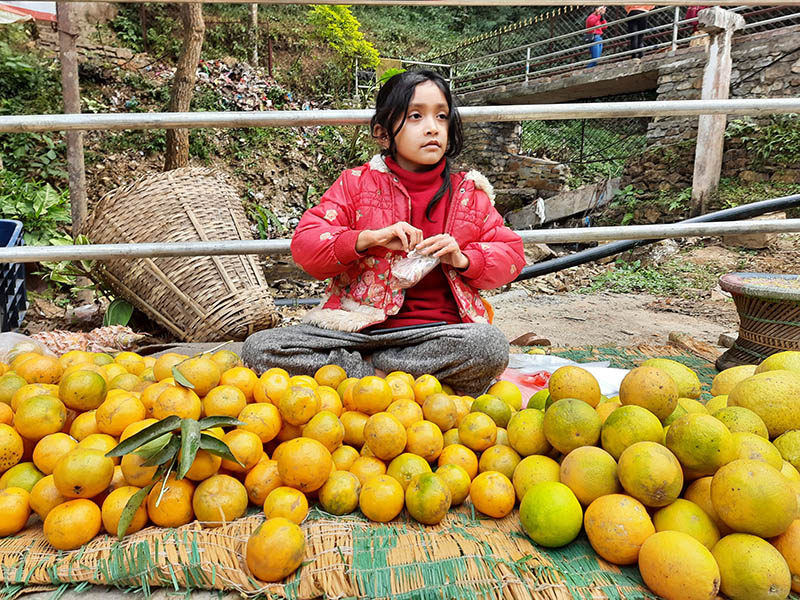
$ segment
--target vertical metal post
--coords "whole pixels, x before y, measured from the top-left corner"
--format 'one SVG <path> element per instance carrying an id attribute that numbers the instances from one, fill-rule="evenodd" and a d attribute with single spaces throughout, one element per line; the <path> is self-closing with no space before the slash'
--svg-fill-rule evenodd
<path id="1" fill-rule="evenodd" d="M 270 30 L 270 20 L 269 15 L 267 15 L 266 24 L 267 41 L 268 51 L 268 74 L 271 79 L 274 79 L 273 72 L 273 54 L 271 37 Z"/>
<path id="2" fill-rule="evenodd" d="M 356 57 L 354 64 L 354 96 L 356 101 L 360 100 L 359 99 L 358 75 L 358 57 Z"/>
<path id="3" fill-rule="evenodd" d="M 57 20 L 59 36 L 59 53 L 64 104 L 64 113 L 80 113 L 80 96 L 76 40 L 78 36 L 78 28 L 73 19 L 74 3 L 57 2 Z M 66 135 L 67 143 L 67 162 L 73 235 L 77 235 L 86 218 L 87 210 L 87 202 L 82 131 L 68 131 Z"/>
<path id="4" fill-rule="evenodd" d="M 679 5 L 674 7 L 673 25 L 672 40 L 671 51 L 673 52 L 677 49 L 678 35 L 678 23 L 680 19 L 680 14 L 679 16 L 680 9 Z"/>
<path id="5" fill-rule="evenodd" d="M 530 47 L 527 47 L 526 62 L 525 78 L 525 82 L 526 86 L 528 84 L 530 69 L 530 65 L 531 51 Z"/>
<path id="6" fill-rule="evenodd" d="M 258 3 L 254 3 L 250 5 L 250 33 L 252 37 L 251 58 L 250 62 L 255 68 L 258 64 L 258 38 L 259 34 L 258 13 Z"/>

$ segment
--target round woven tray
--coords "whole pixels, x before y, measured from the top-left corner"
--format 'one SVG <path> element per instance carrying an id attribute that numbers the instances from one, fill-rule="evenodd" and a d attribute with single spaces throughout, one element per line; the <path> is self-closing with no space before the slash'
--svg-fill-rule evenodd
<path id="1" fill-rule="evenodd" d="M 781 351 L 800 350 L 800 276 L 743 272 L 727 274 L 720 278 L 720 286 L 731 293 L 740 318 L 740 327 L 737 339 L 732 348 L 719 357 L 716 364 L 719 370 L 743 364 L 757 364 L 767 357 Z"/>
<path id="2" fill-rule="evenodd" d="M 261 267 L 253 255 L 115 259 L 98 262 L 98 272 L 114 291 L 183 341 L 202 341 L 241 340 L 253 332 L 274 326 L 279 320 Z M 93 243 L 177 242 L 253 239 L 245 212 L 235 191 L 220 172 L 204 168 L 182 168 L 149 176 L 107 193 L 99 202 L 83 230 Z"/>

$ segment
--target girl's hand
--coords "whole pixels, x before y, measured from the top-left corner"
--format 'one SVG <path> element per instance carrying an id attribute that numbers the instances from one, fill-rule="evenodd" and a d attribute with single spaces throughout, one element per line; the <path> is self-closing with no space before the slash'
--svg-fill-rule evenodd
<path id="1" fill-rule="evenodd" d="M 422 240 L 422 231 L 403 221 L 401 221 L 387 227 L 377 230 L 365 230 L 360 233 L 356 243 L 356 251 L 361 252 L 372 247 L 381 246 L 391 250 L 403 250 L 408 252 L 414 249 Z"/>
<path id="2" fill-rule="evenodd" d="M 462 252 L 457 242 L 451 235 L 442 233 L 428 238 L 416 245 L 416 251 L 422 254 L 433 256 L 439 258 L 442 263 L 451 265 L 457 269 L 462 270 L 466 269 L 469 265 L 469 259 Z"/>

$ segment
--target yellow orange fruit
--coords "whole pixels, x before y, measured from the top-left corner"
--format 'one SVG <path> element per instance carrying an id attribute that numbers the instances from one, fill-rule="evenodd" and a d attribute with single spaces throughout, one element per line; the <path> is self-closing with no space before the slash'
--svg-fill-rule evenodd
<path id="1" fill-rule="evenodd" d="M 104 491 L 111 483 L 114 473 L 114 462 L 100 451 L 79 446 L 68 453 L 57 463 L 53 472 L 54 482 L 60 493 L 64 496 L 70 498 L 90 498 Z"/>
<path id="2" fill-rule="evenodd" d="M 395 518 L 403 509 L 405 498 L 403 489 L 396 479 L 388 475 L 376 475 L 363 482 L 359 498 L 359 506 L 363 514 L 370 520 L 376 522 L 388 522 Z"/>
<path id="3" fill-rule="evenodd" d="M 601 446 L 617 461 L 623 451 L 632 444 L 643 441 L 660 442 L 663 438 L 663 431 L 661 423 L 655 415 L 645 408 L 635 405 L 619 406 L 608 416 L 601 429 Z M 607 405 L 601 404 L 600 407 Z"/>
<path id="4" fill-rule="evenodd" d="M 193 481 L 200 482 L 216 474 L 220 470 L 222 458 L 203 449 L 199 449 L 188 471 L 186 472 L 185 477 Z"/>
<path id="5" fill-rule="evenodd" d="M 38 441 L 34 449 L 32 459 L 37 468 L 46 475 L 52 474 L 56 464 L 61 458 L 77 446 L 78 442 L 67 434 L 59 432 L 60 433 L 51 434 Z"/>
<path id="6" fill-rule="evenodd" d="M 633 369 L 624 377 L 620 385 L 619 396 L 622 405 L 637 405 L 647 409 L 662 421 L 672 413 L 678 402 L 678 388 L 673 378 L 664 370 L 654 367 L 643 366 Z"/>
<path id="7" fill-rule="evenodd" d="M 281 429 L 282 421 L 279 411 L 273 404 L 266 402 L 261 403 L 254 403 L 246 405 L 238 414 L 238 419 L 244 423 L 238 427 L 243 430 L 252 432 L 258 436 L 262 443 L 266 443 L 276 438 Z"/>
<path id="8" fill-rule="evenodd" d="M 321 386 L 316 390 L 320 400 L 320 411 L 328 411 L 333 413 L 338 417 L 342 414 L 343 408 L 341 400 L 337 392 L 333 388 L 326 386 Z"/>
<path id="9" fill-rule="evenodd" d="M 329 452 L 334 452 L 342 443 L 345 433 L 345 428 L 335 414 L 329 411 L 319 411 L 303 428 L 302 433 L 303 437 L 314 439 L 320 442 L 327 448 Z"/>
<path id="10" fill-rule="evenodd" d="M 0 489 L 4 489 L 12 487 L 18 487 L 30 492 L 36 483 L 42 479 L 45 475 L 31 462 L 21 462 L 7 470 L 0 478 Z"/>
<path id="11" fill-rule="evenodd" d="M 619 459 L 617 471 L 620 483 L 626 492 L 649 507 L 658 507 L 665 506 L 675 501 L 679 496 L 683 486 L 684 478 L 680 463 L 673 453 L 663 446 L 655 442 L 637 442 L 624 450 Z"/>
<path id="12" fill-rule="evenodd" d="M 545 547 L 561 547 L 573 541 L 580 531 L 583 519 L 583 511 L 579 502 L 570 489 L 565 485 L 559 482 L 542 482 L 533 486 L 525 495 L 520 505 L 519 514 L 524 530 L 533 541 Z"/>
<path id="13" fill-rule="evenodd" d="M 0 519 L 0 537 L 15 535 L 21 531 L 25 526 L 30 515 L 30 495 L 27 490 L 17 487 L 10 487 L 0 490 L 0 514 L 2 514 L 2 519 Z"/>
<path id="14" fill-rule="evenodd" d="M 218 385 L 232 385 L 240 389 L 245 396 L 248 402 L 254 401 L 254 389 L 259 379 L 254 371 L 244 366 L 237 366 L 222 372 Z"/>
<path id="15" fill-rule="evenodd" d="M 139 492 L 140 488 L 132 486 L 124 486 L 111 491 L 102 503 L 101 512 L 101 517 L 104 529 L 110 535 L 116 536 L 122 513 L 131 497 Z M 144 528 L 148 520 L 148 516 L 146 507 L 143 502 L 135 512 L 124 535 L 132 534 Z"/>
<path id="16" fill-rule="evenodd" d="M 64 369 L 56 357 L 47 355 L 36 355 L 13 368 L 15 372 L 29 383 L 34 383 L 57 384 L 62 376 Z"/>
<path id="17" fill-rule="evenodd" d="M 422 407 L 424 419 L 437 425 L 442 432 L 447 431 L 455 426 L 457 421 L 457 411 L 454 403 L 449 395 L 442 393 L 435 393 L 428 396 L 423 402 Z"/>
<path id="18" fill-rule="evenodd" d="M 15 393 L 21 388 L 28 384 L 24 379 L 15 373 L 9 372 L 0 376 L 0 403 L 6 404 L 10 407 L 12 404 L 12 399 Z"/>
<path id="19" fill-rule="evenodd" d="M 423 374 L 414 381 L 413 388 L 416 400 L 418 404 L 422 405 L 427 397 L 432 394 L 442 392 L 442 386 L 438 379 L 432 375 L 428 374 Z"/>
<path id="20" fill-rule="evenodd" d="M 278 368 L 271 368 L 262 374 L 259 379 L 253 390 L 254 398 L 255 402 L 271 402 L 277 405 L 283 395 L 290 386 L 288 373 L 284 369 Z"/>
<path id="21" fill-rule="evenodd" d="M 568 365 L 557 368 L 552 374 L 548 383 L 548 389 L 553 402 L 567 398 L 582 400 L 594 408 L 600 401 L 601 396 L 599 384 L 594 376 L 587 370 L 574 365 Z"/>
<path id="22" fill-rule="evenodd" d="M 320 404 L 320 400 L 316 390 L 309 387 L 295 385 L 288 388 L 281 398 L 278 405 L 281 417 L 286 422 L 292 425 L 301 426 L 307 423 L 319 410 Z"/>
<path id="23" fill-rule="evenodd" d="M 355 411 L 346 411 L 339 417 L 345 429 L 345 433 L 343 441 L 346 444 L 360 449 L 365 444 L 364 429 L 369 416 L 363 413 Z"/>
<path id="24" fill-rule="evenodd" d="M 720 585 L 720 570 L 711 552 L 702 544 L 690 535 L 679 531 L 662 531 L 654 534 L 644 541 L 640 549 L 638 560 L 639 569 L 644 581 L 650 590 L 667 600 L 713 600 L 717 595 Z"/>
<path id="25" fill-rule="evenodd" d="M 69 500 L 69 499 L 60 493 L 55 485 L 53 475 L 48 475 L 36 482 L 30 492 L 30 508 L 43 520 L 54 507 Z"/>
<path id="26" fill-rule="evenodd" d="M 497 433 L 497 427 L 494 421 L 488 415 L 478 412 L 472 412 L 465 416 L 458 428 L 459 434 L 459 438 L 462 444 L 474 451 L 480 452 L 495 444 Z"/>
<path id="27" fill-rule="evenodd" d="M 55 506 L 47 515 L 44 521 L 43 532 L 46 539 L 55 548 L 61 550 L 73 550 L 79 548 L 93 539 L 100 531 L 102 523 L 101 509 L 93 501 L 86 499 L 75 499 Z"/>
<path id="28" fill-rule="evenodd" d="M 342 515 L 351 513 L 358 507 L 359 497 L 361 489 L 361 483 L 357 477 L 353 474 L 345 471 L 335 471 L 329 478 L 319 491 L 319 503 L 326 512 L 336 515 Z"/>
<path id="29" fill-rule="evenodd" d="M 244 515 L 248 504 L 248 496 L 245 486 L 238 480 L 230 476 L 222 474 L 217 474 L 201 482 L 196 486 L 192 499 L 192 506 L 196 519 L 202 522 L 205 527 L 217 527 L 232 521 Z"/>
<path id="30" fill-rule="evenodd" d="M 521 459 L 518 453 L 509 446 L 501 445 L 495 445 L 488 448 L 483 452 L 479 461 L 479 472 L 494 471 L 502 473 L 510 480 L 515 470 Z"/>
<path id="31" fill-rule="evenodd" d="M 107 390 L 107 384 L 101 375 L 96 372 L 88 370 L 77 370 L 63 377 L 59 384 L 59 397 L 67 407 L 83 412 L 98 408 L 105 398 Z"/>
<path id="32" fill-rule="evenodd" d="M 288 486 L 296 488 L 303 492 L 312 492 L 322 487 L 332 470 L 332 461 L 330 453 L 324 445 L 313 439 L 300 437 L 287 442 L 283 451 L 278 459 L 278 469 L 281 480 Z"/>
<path id="33" fill-rule="evenodd" d="M 501 518 L 510 513 L 514 506 L 516 498 L 514 486 L 507 476 L 495 471 L 486 471 L 476 476 L 471 482 L 469 496 L 476 509 L 482 513 L 495 518 Z"/>
<path id="34" fill-rule="evenodd" d="M 119 441 L 121 442 L 130 437 L 143 430 L 153 424 L 157 423 L 156 419 L 149 418 L 139 421 L 135 422 L 127 426 L 119 436 Z"/>
<path id="35" fill-rule="evenodd" d="M 341 366 L 333 364 L 328 364 L 321 367 L 314 373 L 314 378 L 320 386 L 327 386 L 335 389 L 343 381 L 348 378 L 345 371 Z"/>
<path id="36" fill-rule="evenodd" d="M 103 454 L 105 454 L 114 448 L 117 444 L 116 438 L 107 434 L 99 433 L 91 434 L 78 442 L 78 448 L 98 450 Z M 111 460 L 115 465 L 119 464 L 120 460 L 117 456 Z"/>
<path id="37" fill-rule="evenodd" d="M 192 482 L 186 479 L 177 480 L 171 475 L 165 483 L 160 482 L 153 486 L 147 497 L 147 512 L 150 519 L 154 524 L 163 527 L 178 527 L 192 521 L 194 517 L 192 502 L 195 486 Z"/>
<path id="38" fill-rule="evenodd" d="M 204 396 L 220 383 L 221 379 L 221 374 L 218 366 L 212 359 L 203 356 L 189 358 L 181 362 L 174 367 L 192 386 L 192 391 L 200 397 Z"/>
<path id="39" fill-rule="evenodd" d="M 204 416 L 220 416 L 237 417 L 247 404 L 247 399 L 245 395 L 238 387 L 231 385 L 219 385 L 208 392 L 208 394 L 202 399 Z"/>
<path id="40" fill-rule="evenodd" d="M 700 506 L 686 499 L 678 498 L 675 502 L 656 511 L 653 516 L 653 521 L 656 531 L 663 531 L 668 530 L 681 531 L 690 535 L 696 539 L 711 551 L 720 538 L 719 530 L 711 518 Z"/>
<path id="41" fill-rule="evenodd" d="M 787 598 L 791 590 L 792 578 L 789 566 L 779 550 L 765 540 L 753 535 L 736 533 L 724 537 L 714 546 L 711 552 L 719 568 L 721 580 L 720 592 L 731 600 L 748 599 Z"/>
<path id="42" fill-rule="evenodd" d="M 402 423 L 394 416 L 387 412 L 379 412 L 370 416 L 365 425 L 364 430 L 365 444 L 374 454 L 378 458 L 385 461 L 390 460 L 402 453 L 406 446 L 407 438 L 406 430 Z"/>
<path id="43" fill-rule="evenodd" d="M 370 415 L 385 411 L 393 400 L 392 391 L 390 387 L 383 378 L 375 376 L 367 376 L 360 379 L 352 388 L 352 399 L 355 410 Z"/>
<path id="44" fill-rule="evenodd" d="M 732 533 L 732 529 L 724 523 L 715 510 L 711 497 L 711 484 L 714 477 L 708 476 L 693 480 L 686 488 L 683 494 L 683 498 L 697 504 L 714 522 L 722 536 Z"/>
<path id="45" fill-rule="evenodd" d="M 409 453 L 403 453 L 392 460 L 386 468 L 386 474 L 396 479 L 401 485 L 405 492 L 411 480 L 415 478 L 419 474 L 432 472 L 429 463 L 419 456 Z"/>
<path id="46" fill-rule="evenodd" d="M 151 413 L 152 417 L 160 420 L 173 415 L 180 417 L 180 418 L 199 419 L 202 413 L 202 402 L 196 393 L 192 390 L 178 386 L 167 386 L 153 401 Z"/>
<path id="47" fill-rule="evenodd" d="M 613 457 L 603 449 L 592 446 L 585 446 L 574 450 L 565 457 L 560 466 L 559 477 L 561 482 L 570 488 L 583 506 L 587 506 L 600 496 L 611 494 L 621 493 L 622 489 L 617 473 L 617 464 Z"/>
<path id="48" fill-rule="evenodd" d="M 241 358 L 234 351 L 223 349 L 216 352 L 209 357 L 217 364 L 222 374 L 227 370 L 242 365 Z"/>
<path id="49" fill-rule="evenodd" d="M 48 435 L 61 431 L 65 424 L 67 418 L 66 407 L 59 399 L 51 395 L 39 395 L 24 400 L 15 411 L 14 427 L 21 436 L 33 441 L 37 441 Z"/>
<path id="50" fill-rule="evenodd" d="M 679 418 L 671 424 L 665 439 L 665 444 L 677 457 L 684 467 L 702 475 L 712 475 L 722 466 L 734 460 L 737 455 L 736 446 L 730 432 L 722 422 L 707 414 L 691 413 Z"/>
<path id="51" fill-rule="evenodd" d="M 416 405 L 415 395 L 413 387 L 413 378 L 410 384 L 407 379 L 398 376 L 392 377 L 388 377 L 384 378 L 391 389 L 393 401 L 405 400 L 414 402 Z"/>
<path id="52" fill-rule="evenodd" d="M 387 408 L 386 411 L 396 417 L 403 425 L 406 428 L 424 419 L 423 411 L 420 405 L 416 403 L 413 399 L 402 399 L 393 401 Z M 401 379 L 395 378 L 396 381 L 404 381 Z"/>
<path id="53" fill-rule="evenodd" d="M 96 410 L 95 419 L 100 432 L 117 437 L 121 435 L 125 428 L 134 423 L 144 420 L 146 416 L 146 409 L 139 399 L 130 393 L 124 393 L 107 398 Z"/>
<path id="54" fill-rule="evenodd" d="M 271 491 L 268 495 L 263 505 L 264 512 L 267 519 L 279 517 L 285 518 L 299 525 L 305 518 L 308 513 L 308 504 L 307 499 L 304 493 L 294 488 L 286 486 L 280 486 Z"/>
<path id="55" fill-rule="evenodd" d="M 452 498 L 450 489 L 443 478 L 431 472 L 417 474 L 409 483 L 405 491 L 405 506 L 410 516 L 422 524 L 433 525 L 439 523 L 446 515 L 451 505 Z"/>
<path id="56" fill-rule="evenodd" d="M 620 565 L 633 564 L 637 562 L 640 549 L 645 540 L 655 533 L 655 528 L 644 505 L 634 498 L 619 493 L 598 497 L 587 508 L 584 517 L 584 527 L 590 543 L 596 553 L 609 562 Z"/>
<path id="57" fill-rule="evenodd" d="M 444 445 L 443 436 L 440 429 L 434 423 L 424 420 L 412 424 L 407 430 L 407 438 L 406 451 L 420 456 L 429 462 L 436 460 L 443 450 Z"/>
<path id="58" fill-rule="evenodd" d="M 14 428 L 6 424 L 0 424 L 0 475 L 10 468 L 19 463 L 23 456 L 24 451 L 23 440 Z"/>
<path id="59" fill-rule="evenodd" d="M 142 466 L 147 459 L 139 455 L 134 453 L 124 455 L 121 460 L 121 469 L 126 482 L 129 486 L 144 487 L 153 482 L 155 474 L 158 468 L 157 466 Z"/>
<path id="60" fill-rule="evenodd" d="M 512 382 L 503 380 L 499 380 L 489 387 L 487 393 L 499 398 L 509 405 L 512 410 L 518 411 L 522 409 L 522 394 L 519 388 Z"/>
<path id="61" fill-rule="evenodd" d="M 250 502 L 258 506 L 262 506 L 270 492 L 283 485 L 278 470 L 278 464 L 276 460 L 267 459 L 266 461 L 260 462 L 250 470 L 245 478 L 244 483 Z"/>
<path id="62" fill-rule="evenodd" d="M 800 591 L 800 520 L 795 520 L 785 532 L 774 538 L 770 541 L 773 545 L 781 554 L 785 560 L 790 570 L 791 576 L 791 587 L 792 591 L 796 592 Z"/>
<path id="63" fill-rule="evenodd" d="M 375 457 L 369 456 L 359 456 L 350 467 L 348 471 L 355 475 L 363 485 L 366 480 L 373 476 L 386 474 L 387 467 L 383 461 Z"/>
<path id="64" fill-rule="evenodd" d="M 331 456 L 337 470 L 349 471 L 350 468 L 355 461 L 360 456 L 357 450 L 351 446 L 345 445 L 341 445 L 332 452 Z"/>
<path id="65" fill-rule="evenodd" d="M 461 444 L 454 444 L 444 447 L 438 458 L 438 466 L 440 467 L 446 464 L 455 464 L 461 466 L 467 473 L 472 480 L 477 474 L 479 467 L 479 461 L 477 456 L 474 451 Z"/>
<path id="66" fill-rule="evenodd" d="M 226 433 L 222 440 L 228 447 L 232 454 L 241 464 L 239 464 L 227 459 L 223 459 L 221 465 L 223 468 L 236 473 L 242 473 L 246 472 L 255 466 L 260 459 L 263 453 L 263 444 L 258 436 L 252 432 L 241 429 L 235 429 Z"/>
<path id="67" fill-rule="evenodd" d="M 556 401 L 546 410 L 543 423 L 543 431 L 548 442 L 561 453 L 566 454 L 578 447 L 595 445 L 600 438 L 602 423 L 600 417 L 590 404 L 581 400 L 573 398 L 564 398 Z M 554 398 L 551 391 L 551 398 Z"/>
<path id="68" fill-rule="evenodd" d="M 515 413 L 508 422 L 507 429 L 508 440 L 511 447 L 523 457 L 538 454 L 544 454 L 550 451 L 551 446 L 544 434 L 544 413 L 540 410 L 529 408 Z"/>
<path id="69" fill-rule="evenodd" d="M 459 506 L 469 495 L 471 481 L 469 476 L 464 468 L 456 464 L 446 464 L 437 468 L 436 472 L 444 481 L 450 490 L 451 496 L 451 506 Z"/>
<path id="70" fill-rule="evenodd" d="M 248 541 L 246 548 L 246 560 L 249 571 L 256 578 L 266 582 L 279 582 L 295 571 L 301 564 L 305 555 L 305 538 L 302 531 L 298 525 L 284 518 L 274 518 L 266 521 L 258 527 Z"/>

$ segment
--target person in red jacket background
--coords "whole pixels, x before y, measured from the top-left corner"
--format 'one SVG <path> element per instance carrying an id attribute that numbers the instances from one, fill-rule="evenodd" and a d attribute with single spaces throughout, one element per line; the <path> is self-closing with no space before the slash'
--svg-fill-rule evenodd
<path id="1" fill-rule="evenodd" d="M 593 61 L 587 64 L 587 68 L 593 67 L 597 65 L 597 59 L 601 56 L 603 48 L 602 38 L 606 27 L 603 26 L 608 22 L 605 20 L 606 6 L 597 6 L 594 10 L 587 18 L 585 24 L 585 29 L 594 28 L 586 34 L 587 40 L 595 43 L 590 47 L 590 51 Z"/>
<path id="2" fill-rule="evenodd" d="M 452 173 L 450 162 L 462 149 L 462 125 L 447 82 L 437 72 L 407 71 L 391 77 L 379 91 L 370 129 L 383 151 L 364 165 L 345 170 L 316 206 L 304 213 L 290 243 L 295 262 L 317 279 L 331 279 L 320 305 L 307 313 L 301 325 L 257 332 L 244 341 L 243 362 L 258 371 L 279 366 L 294 374 L 312 374 L 324 364 L 340 364 L 351 378 L 400 370 L 418 376 L 429 372 L 463 394 L 480 394 L 507 366 L 509 345 L 503 333 L 491 324 L 491 307 L 482 299 L 478 290 L 499 287 L 514 280 L 525 263 L 522 240 L 506 226 L 493 204 L 494 193 L 487 179 L 476 171 Z M 392 273 L 412 250 L 417 256 L 438 258 L 438 264 L 416 284 L 408 288 Z"/>

